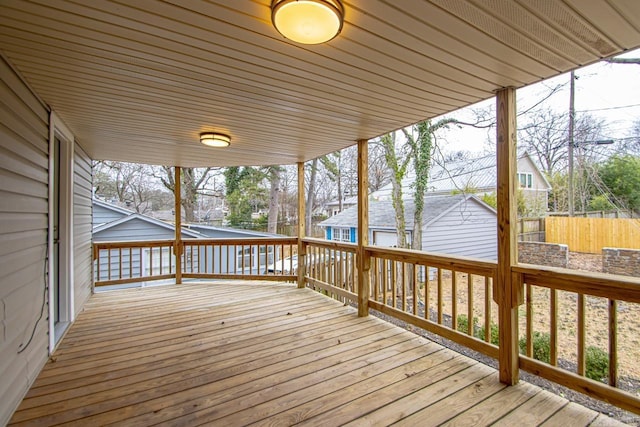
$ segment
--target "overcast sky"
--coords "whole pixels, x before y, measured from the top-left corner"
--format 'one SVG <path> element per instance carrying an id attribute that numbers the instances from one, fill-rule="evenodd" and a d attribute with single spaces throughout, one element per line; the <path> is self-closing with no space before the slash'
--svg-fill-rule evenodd
<path id="1" fill-rule="evenodd" d="M 598 63 L 575 71 L 577 78 L 576 85 L 575 106 L 576 112 L 588 112 L 593 115 L 605 119 L 608 125 L 606 137 L 612 139 L 629 137 L 634 120 L 640 120 L 640 65 L 632 64 L 620 64 Z M 531 107 L 549 93 L 549 88 L 565 83 L 567 84 L 544 103 L 557 112 L 567 112 L 569 107 L 569 73 L 520 89 L 517 93 L 517 106 L 519 111 Z M 439 141 L 444 152 L 463 150 L 481 153 L 487 149 L 487 139 L 494 136 L 495 130 L 458 129 L 454 128 L 438 134 L 445 139 Z M 467 109 L 448 116 L 464 120 L 473 120 L 473 114 Z M 490 100 L 469 108 L 483 108 L 492 107 L 496 100 Z M 640 58 L 640 49 L 620 56 Z"/>

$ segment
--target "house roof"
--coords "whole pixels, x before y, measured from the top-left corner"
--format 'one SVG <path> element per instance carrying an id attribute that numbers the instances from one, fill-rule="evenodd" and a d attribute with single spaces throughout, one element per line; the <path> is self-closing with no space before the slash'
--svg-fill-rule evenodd
<path id="1" fill-rule="evenodd" d="M 476 203 L 484 207 L 495 214 L 495 210 L 474 196 L 470 195 L 459 194 L 457 195 L 433 195 L 425 198 L 425 204 L 423 216 L 423 224 L 426 226 L 436 221 L 449 211 L 463 206 L 467 203 Z M 369 200 L 369 227 L 371 228 L 396 230 L 395 215 L 395 210 L 390 200 L 381 200 L 383 201 Z M 319 225 L 325 227 L 357 227 L 358 221 L 358 217 L 357 206 L 346 209 L 342 212 L 323 221 Z M 415 205 L 413 200 L 405 200 L 404 204 L 405 214 L 405 219 L 407 230 L 413 230 L 413 218 L 415 211 Z"/>
<path id="2" fill-rule="evenodd" d="M 257 237 L 283 237 L 283 235 L 271 233 L 249 230 L 236 229 L 227 227 L 222 227 L 205 225 L 199 224 L 184 224 L 183 227 L 197 232 L 207 236 L 216 232 L 222 232 L 232 234 L 237 234 L 238 238 Z"/>
<path id="3" fill-rule="evenodd" d="M 119 214 L 125 216 L 131 215 L 135 213 L 134 211 L 118 206 L 108 202 L 93 198 L 92 202 L 94 206 L 99 206 L 103 208 Z"/>
<path id="4" fill-rule="evenodd" d="M 550 0 L 541 2 L 511 1 L 383 0 L 345 1 L 345 22 L 341 35 L 323 45 L 301 45 L 284 39 L 271 24 L 270 0 L 195 0 L 134 2 L 57 0 L 0 2 L 0 50 L 45 104 L 55 110 L 91 158 L 180 166 L 217 166 L 287 164 L 311 159 L 428 118 L 433 118 L 494 96 L 495 91 L 509 86 L 518 88 L 640 46 L 640 2 L 627 0 Z M 231 135 L 231 147 L 215 151 L 198 143 L 198 134 L 204 131 L 219 131 Z"/>
<path id="5" fill-rule="evenodd" d="M 430 172 L 427 192 L 436 193 L 449 193 L 455 191 L 473 190 L 479 192 L 493 190 L 497 187 L 497 170 L 495 153 L 482 157 L 432 165 Z M 542 183 L 542 189 L 550 190 L 551 186 L 527 153 L 518 156 L 518 169 L 523 162 L 529 162 L 530 167 L 537 171 Z M 412 187 L 415 180 L 415 173 L 411 170 L 402 181 L 403 192 L 405 197 L 410 197 L 413 191 Z M 388 184 L 371 195 L 375 199 L 381 200 L 391 198 L 392 184 Z"/>
<path id="6" fill-rule="evenodd" d="M 129 215 L 110 222 L 94 226 L 92 233 L 95 234 L 117 227 L 122 224 L 137 220 L 142 221 L 152 226 L 174 231 L 176 226 L 138 213 L 133 213 Z M 207 236 L 197 232 L 187 229 L 183 227 L 182 230 L 182 235 L 195 238 L 203 238 Z M 140 240 L 140 237 L 136 237 L 136 240 Z"/>

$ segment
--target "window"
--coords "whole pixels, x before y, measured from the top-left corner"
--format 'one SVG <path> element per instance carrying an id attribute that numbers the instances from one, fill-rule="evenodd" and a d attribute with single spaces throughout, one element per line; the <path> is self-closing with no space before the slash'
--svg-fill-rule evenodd
<path id="1" fill-rule="evenodd" d="M 333 228 L 332 231 L 332 240 L 335 241 L 347 242 L 351 242 L 351 233 L 349 228 Z"/>
<path id="2" fill-rule="evenodd" d="M 243 269 L 251 269 L 260 266 L 264 266 L 270 263 L 273 263 L 274 257 L 274 247 L 269 245 L 263 245 L 255 246 L 245 246 L 237 251 L 236 265 Z"/>
<path id="3" fill-rule="evenodd" d="M 518 173 L 518 179 L 521 188 L 532 188 L 532 174 L 530 173 Z"/>

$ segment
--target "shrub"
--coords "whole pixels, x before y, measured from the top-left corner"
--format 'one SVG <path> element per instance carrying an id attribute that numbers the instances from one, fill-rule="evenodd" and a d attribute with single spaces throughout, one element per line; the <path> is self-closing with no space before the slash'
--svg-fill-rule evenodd
<path id="1" fill-rule="evenodd" d="M 492 322 L 490 326 L 490 343 L 499 346 L 499 330 L 498 325 Z M 484 341 L 485 337 L 485 329 L 484 325 L 478 328 L 474 335 L 478 338 Z"/>
<path id="2" fill-rule="evenodd" d="M 533 358 L 541 361 L 546 363 L 550 362 L 550 333 L 543 333 L 536 331 L 534 331 L 532 339 L 533 343 Z M 519 340 L 519 345 L 520 353 L 526 354 L 526 337 L 521 337 Z"/>
<path id="3" fill-rule="evenodd" d="M 593 346 L 589 346 L 586 349 L 585 357 L 586 355 L 586 376 L 591 379 L 598 381 L 602 381 L 608 378 L 609 366 L 609 358 L 608 353 L 597 347 Z"/>
<path id="4" fill-rule="evenodd" d="M 467 316 L 463 314 L 461 314 L 456 317 L 457 321 L 457 330 L 462 333 L 468 334 L 469 328 L 469 324 Z M 474 317 L 473 322 L 473 327 L 474 331 L 475 331 L 477 323 L 477 318 Z"/>

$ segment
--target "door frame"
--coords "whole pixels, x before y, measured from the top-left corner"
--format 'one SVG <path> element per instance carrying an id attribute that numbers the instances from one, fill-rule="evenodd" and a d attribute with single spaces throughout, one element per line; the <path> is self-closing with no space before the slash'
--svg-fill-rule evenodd
<path id="1" fill-rule="evenodd" d="M 73 220 L 74 137 L 72 132 L 52 110 L 50 114 L 49 139 L 49 168 L 48 175 L 49 181 L 48 196 L 48 273 L 49 329 L 49 353 L 51 354 L 73 320 L 75 311 L 74 302 Z M 54 217 L 53 212 L 55 207 L 54 196 L 54 181 L 56 177 L 54 153 L 57 138 L 60 140 L 59 189 L 59 212 L 58 219 L 59 230 L 58 267 L 54 266 Z M 54 288 L 57 279 L 60 283 L 60 291 L 58 296 L 60 303 L 59 322 L 55 325 L 54 306 Z M 58 279 L 54 275 L 57 270 Z"/>

